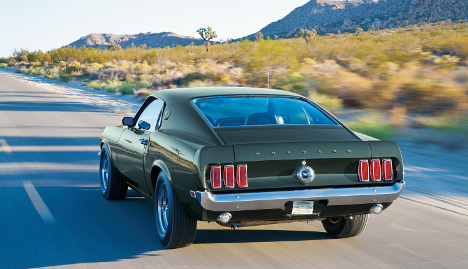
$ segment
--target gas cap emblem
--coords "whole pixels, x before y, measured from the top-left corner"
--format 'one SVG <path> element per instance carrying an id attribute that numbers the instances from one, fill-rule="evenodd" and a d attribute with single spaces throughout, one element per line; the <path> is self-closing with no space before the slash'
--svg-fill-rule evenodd
<path id="1" fill-rule="evenodd" d="M 314 171 L 311 167 L 307 166 L 301 166 L 297 168 L 294 175 L 297 180 L 303 183 L 307 183 L 312 181 L 313 180 L 315 175 Z"/>

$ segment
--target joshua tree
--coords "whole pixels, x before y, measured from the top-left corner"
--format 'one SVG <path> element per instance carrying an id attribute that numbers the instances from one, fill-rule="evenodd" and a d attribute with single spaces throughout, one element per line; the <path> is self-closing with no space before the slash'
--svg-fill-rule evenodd
<path id="1" fill-rule="evenodd" d="M 279 38 L 277 37 L 279 36 L 275 35 L 272 37 L 276 40 Z M 463 20 L 462 19 L 462 21 L 463 21 Z"/>
<path id="2" fill-rule="evenodd" d="M 209 49 L 210 40 L 211 40 L 218 37 L 215 31 L 213 31 L 211 27 L 206 27 L 208 28 L 201 28 L 197 30 L 201 37 L 204 41 L 206 48 L 207 53 Z"/>
<path id="3" fill-rule="evenodd" d="M 263 34 L 261 32 L 257 32 L 255 35 L 255 41 L 257 42 L 264 39 Z"/>
<path id="4" fill-rule="evenodd" d="M 310 30 L 306 29 L 302 29 L 300 33 L 300 37 L 304 38 L 307 44 L 307 47 L 309 47 L 309 42 L 310 44 L 311 39 L 315 38 L 317 35 L 317 31 L 314 29 Z"/>
<path id="5" fill-rule="evenodd" d="M 363 29 L 361 27 L 357 27 L 355 31 L 357 35 L 358 34 L 359 34 L 363 32 Z"/>
<path id="6" fill-rule="evenodd" d="M 121 48 L 121 46 L 117 44 L 108 44 L 106 47 L 107 50 L 120 50 Z"/>
<path id="7" fill-rule="evenodd" d="M 409 21 L 408 20 L 404 20 L 402 23 L 404 27 L 405 26 L 406 27 L 409 23 Z"/>

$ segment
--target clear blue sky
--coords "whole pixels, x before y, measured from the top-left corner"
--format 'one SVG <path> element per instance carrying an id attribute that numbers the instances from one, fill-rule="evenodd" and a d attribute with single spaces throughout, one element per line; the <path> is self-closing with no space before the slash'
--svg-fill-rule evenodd
<path id="1" fill-rule="evenodd" d="M 181 35 L 197 36 L 196 30 L 202 27 L 211 26 L 217 32 L 219 39 L 236 38 L 242 37 L 258 31 L 271 22 L 281 19 L 294 9 L 308 2 L 308 0 L 176 0 L 169 1 L 155 0 L 113 0 L 109 1 L 89 0 L 0 0 L 0 57 L 6 57 L 11 56 L 14 49 L 42 50 L 46 51 L 66 45 L 77 40 L 81 37 L 93 33 L 126 34 L 135 34 L 143 32 L 156 32 L 171 31 Z"/>

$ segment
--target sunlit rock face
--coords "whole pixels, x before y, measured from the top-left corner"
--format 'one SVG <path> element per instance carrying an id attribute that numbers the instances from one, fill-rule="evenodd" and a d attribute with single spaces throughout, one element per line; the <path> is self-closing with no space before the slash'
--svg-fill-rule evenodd
<path id="1" fill-rule="evenodd" d="M 352 31 L 359 26 L 365 30 L 371 26 L 379 28 L 391 28 L 403 26 L 407 23 L 410 24 L 432 22 L 451 19 L 452 21 L 456 21 L 468 18 L 468 0 L 382 0 L 378 1 L 370 0 L 352 0 L 342 1 L 320 0 L 312 0 L 302 6 L 295 9 L 284 18 L 268 25 L 261 30 L 264 36 L 283 35 L 287 35 L 296 29 L 320 27 L 321 32 Z"/>

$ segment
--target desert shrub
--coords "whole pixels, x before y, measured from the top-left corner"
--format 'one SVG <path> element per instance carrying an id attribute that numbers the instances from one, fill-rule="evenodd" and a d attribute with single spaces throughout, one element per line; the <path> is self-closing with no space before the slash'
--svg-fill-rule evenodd
<path id="1" fill-rule="evenodd" d="M 357 119 L 352 121 L 343 121 L 351 130 L 359 132 L 381 140 L 389 140 L 393 138 L 395 134 L 394 128 L 392 126 L 386 119 L 383 113 L 375 112 L 370 112 L 357 117 Z"/>
<path id="2" fill-rule="evenodd" d="M 67 82 L 71 81 L 72 77 L 71 79 L 71 75 L 62 74 L 59 76 L 59 80 L 61 81 L 64 82 L 68 83 Z"/>
<path id="3" fill-rule="evenodd" d="M 127 83 L 123 84 L 120 88 L 119 86 L 119 92 L 123 95 L 133 95 L 134 93 L 134 85 Z"/>
<path id="4" fill-rule="evenodd" d="M 0 63 L 0 68 L 7 68 L 8 66 L 8 64 L 6 63 Z"/>
<path id="5" fill-rule="evenodd" d="M 106 85 L 104 88 L 105 91 L 108 92 L 115 93 L 117 89 L 117 86 L 113 85 Z"/>
<path id="6" fill-rule="evenodd" d="M 95 81 L 91 81 L 89 84 L 89 88 L 96 90 L 100 88 L 100 83 L 98 81 L 94 80 Z"/>
<path id="7" fill-rule="evenodd" d="M 318 93 L 315 91 L 310 91 L 308 97 L 310 99 L 321 106 L 328 110 L 335 110 L 342 109 L 343 107 L 343 102 L 341 99 L 323 94 Z"/>

